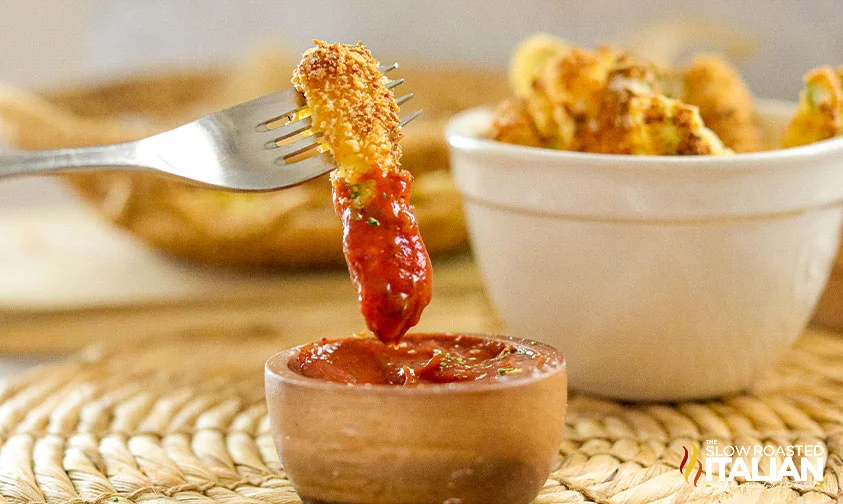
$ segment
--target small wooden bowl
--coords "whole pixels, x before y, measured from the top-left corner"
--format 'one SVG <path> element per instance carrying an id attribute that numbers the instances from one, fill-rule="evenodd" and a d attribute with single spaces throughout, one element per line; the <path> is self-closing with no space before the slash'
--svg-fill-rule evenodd
<path id="1" fill-rule="evenodd" d="M 567 401 L 566 364 L 561 354 L 550 346 L 509 337 L 480 336 L 529 348 L 548 356 L 548 367 L 537 374 L 494 383 L 425 384 L 412 387 L 380 385 L 347 385 L 304 377 L 289 369 L 288 364 L 300 347 L 281 352 L 268 360 L 265 369 L 267 400 L 273 438 L 288 477 L 305 503 L 404 504 L 458 503 L 465 504 L 527 504 L 534 499 L 558 458 Z"/>

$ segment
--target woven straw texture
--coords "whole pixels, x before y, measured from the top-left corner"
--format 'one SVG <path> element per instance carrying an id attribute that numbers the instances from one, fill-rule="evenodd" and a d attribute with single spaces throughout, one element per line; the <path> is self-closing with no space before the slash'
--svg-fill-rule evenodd
<path id="1" fill-rule="evenodd" d="M 0 503 L 212 502 L 291 503 L 299 501 L 277 457 L 269 435 L 262 381 L 262 363 L 285 339 L 272 330 L 242 330 L 184 334 L 127 347 L 88 349 L 72 360 L 32 371 L 0 389 Z M 536 503 L 795 502 L 817 503 L 837 501 L 843 478 L 843 339 L 838 334 L 809 330 L 777 368 L 759 380 L 750 394 L 709 401 L 674 404 L 630 405 L 575 395 L 571 398 L 560 467 L 553 472 Z M 714 438 L 724 443 L 823 444 L 829 453 L 823 482 L 809 487 L 790 481 L 775 484 L 733 483 L 726 487 L 694 487 L 686 482 L 678 469 L 685 445 Z"/>

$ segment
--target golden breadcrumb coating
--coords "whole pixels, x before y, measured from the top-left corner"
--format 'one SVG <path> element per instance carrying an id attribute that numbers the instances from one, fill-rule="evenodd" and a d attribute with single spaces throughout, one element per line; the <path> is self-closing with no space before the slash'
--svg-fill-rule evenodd
<path id="1" fill-rule="evenodd" d="M 606 84 L 609 73 L 613 68 L 621 55 L 607 47 L 600 47 L 595 51 L 590 51 L 578 48 L 574 48 L 560 57 L 549 61 L 537 77 L 536 83 L 555 106 L 564 106 L 573 117 L 592 114 L 596 111 L 599 94 Z"/>
<path id="2" fill-rule="evenodd" d="M 717 134 L 726 146 L 737 152 L 754 152 L 761 149 L 761 134 L 754 121 L 754 101 L 751 93 L 737 70 L 721 57 L 714 54 L 703 54 L 695 56 L 682 70 L 682 92 L 679 98 L 685 103 L 698 107 L 701 116 L 707 127 Z"/>
<path id="3" fill-rule="evenodd" d="M 533 125 L 541 138 L 544 145 L 562 149 L 570 148 L 576 129 L 576 122 L 565 107 L 554 104 L 540 82 L 535 80 L 533 89 L 523 101 L 525 111 L 532 119 Z"/>
<path id="4" fill-rule="evenodd" d="M 614 63 L 606 79 L 606 87 L 614 89 L 621 88 L 625 88 L 640 93 L 652 93 L 663 94 L 661 87 L 661 82 L 654 66 L 636 59 L 627 54 L 621 54 Z"/>
<path id="5" fill-rule="evenodd" d="M 490 132 L 491 138 L 506 143 L 537 147 L 542 146 L 543 140 L 538 131 L 532 118 L 528 112 L 524 101 L 516 98 L 504 101 L 498 106 L 494 116 Z"/>
<path id="6" fill-rule="evenodd" d="M 633 150 L 633 154 L 666 155 L 732 155 L 734 151 L 725 146 L 722 141 L 714 131 L 706 127 L 697 107 L 659 95 L 649 95 L 634 100 L 630 108 L 630 115 L 633 119 L 633 124 L 640 124 L 640 133 L 636 139 L 638 148 Z"/>
<path id="7" fill-rule="evenodd" d="M 725 146 L 714 132 L 706 127 L 697 107 L 660 95 L 658 79 L 652 67 L 626 58 L 609 75 L 603 97 L 601 116 L 598 120 L 597 137 L 604 137 L 597 145 L 587 150 L 598 152 L 643 155 L 726 155 L 734 153 Z"/>
<path id="8" fill-rule="evenodd" d="M 516 96 L 524 98 L 528 95 L 539 70 L 544 66 L 546 62 L 563 54 L 570 49 L 569 45 L 557 37 L 544 33 L 537 33 L 527 38 L 518 45 L 512 55 L 509 68 L 509 79 L 510 85 Z"/>
<path id="9" fill-rule="evenodd" d="M 583 151 L 614 154 L 655 155 L 725 155 L 732 154 L 731 150 L 725 147 L 715 133 L 706 128 L 697 108 L 679 101 L 651 92 L 636 92 L 629 88 L 608 88 L 604 100 L 605 112 L 599 128 L 583 137 Z"/>
<path id="10" fill-rule="evenodd" d="M 651 66 L 641 64 L 629 58 L 622 58 L 610 73 L 600 99 L 600 111 L 589 128 L 582 132 L 580 143 L 580 150 L 599 153 L 647 155 L 719 155 L 731 153 L 710 129 L 706 128 L 696 108 L 660 94 L 657 76 Z"/>
<path id="11" fill-rule="evenodd" d="M 314 40 L 315 47 L 308 49 L 294 72 L 292 81 L 297 90 L 303 93 L 311 112 L 313 130 L 323 134 L 322 140 L 332 154 L 337 165 L 335 176 L 347 179 L 352 184 L 375 165 L 386 171 L 399 169 L 401 129 L 397 105 L 392 91 L 384 87 L 388 80 L 379 70 L 379 63 L 362 43 L 351 45 Z"/>
<path id="12" fill-rule="evenodd" d="M 576 139 L 578 132 L 598 110 L 600 93 L 605 85 L 607 76 L 614 63 L 618 58 L 618 54 L 606 47 L 601 47 L 596 52 L 578 48 L 570 48 L 545 62 L 544 66 L 537 71 L 530 90 L 524 99 L 525 106 L 533 121 L 546 147 L 569 150 L 577 150 Z"/>
<path id="13" fill-rule="evenodd" d="M 793 147 L 831 138 L 843 134 L 843 66 L 835 70 L 828 66 L 824 66 L 809 71 L 804 77 L 805 86 L 800 95 L 800 101 L 796 112 L 785 132 L 782 143 L 784 147 Z"/>

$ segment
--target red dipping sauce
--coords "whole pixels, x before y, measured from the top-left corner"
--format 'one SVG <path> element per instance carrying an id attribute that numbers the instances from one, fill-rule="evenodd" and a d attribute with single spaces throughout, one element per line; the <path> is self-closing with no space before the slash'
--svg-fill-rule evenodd
<path id="1" fill-rule="evenodd" d="M 430 260 L 410 205 L 410 194 L 413 177 L 407 170 L 384 172 L 379 168 L 373 166 L 372 173 L 356 184 L 350 185 L 339 177 L 332 178 L 335 210 L 342 220 L 344 252 L 351 277 L 357 287 L 361 311 L 369 328 L 378 339 L 388 344 L 397 343 L 409 328 L 417 324 L 424 308 L 431 301 L 432 293 Z M 366 203 L 359 201 L 362 186 L 371 197 Z"/>
<path id="2" fill-rule="evenodd" d="M 547 357 L 531 348 L 511 342 L 468 335 L 450 334 L 416 334 L 405 336 L 397 346 L 386 345 L 373 338 L 351 338 L 335 340 L 324 340 L 306 345 L 289 362 L 289 368 L 296 373 L 307 377 L 348 384 L 413 385 L 424 383 L 489 382 L 531 376 L 540 371 L 548 364 Z"/>

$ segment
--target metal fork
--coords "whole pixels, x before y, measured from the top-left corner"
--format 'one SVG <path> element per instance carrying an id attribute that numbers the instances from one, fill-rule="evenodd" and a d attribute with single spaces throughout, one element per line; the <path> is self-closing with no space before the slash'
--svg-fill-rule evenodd
<path id="1" fill-rule="evenodd" d="M 159 172 L 193 184 L 237 191 L 267 191 L 296 185 L 329 172 L 334 166 L 330 155 L 322 151 L 318 134 L 312 133 L 309 111 L 298 92 L 290 88 L 214 113 L 174 129 L 137 141 L 111 145 L 40 151 L 22 151 L 0 157 L 0 179 L 15 176 L 98 170 L 136 171 L 141 170 Z M 401 121 L 402 127 L 422 112 L 418 111 L 404 117 Z M 391 89 L 403 83 L 404 79 L 389 81 L 386 86 Z M 413 97 L 411 93 L 395 99 L 400 105 Z M 395 64 L 380 68 L 385 73 L 399 67 Z"/>

